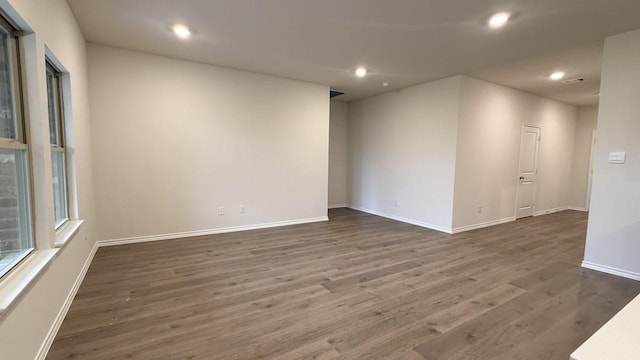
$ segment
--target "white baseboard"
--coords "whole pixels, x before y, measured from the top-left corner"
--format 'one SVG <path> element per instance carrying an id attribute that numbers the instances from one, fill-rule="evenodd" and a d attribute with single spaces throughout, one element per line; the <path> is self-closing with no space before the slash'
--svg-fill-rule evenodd
<path id="1" fill-rule="evenodd" d="M 565 207 L 561 207 L 545 210 L 537 211 L 533 213 L 533 216 L 538 216 L 550 214 L 562 211 L 568 210 L 570 208 L 567 206 L 563 206 Z"/>
<path id="2" fill-rule="evenodd" d="M 577 207 L 569 206 L 568 209 L 571 210 L 584 212 L 588 212 L 589 210 L 585 209 L 587 208 L 581 207 Z"/>
<path id="3" fill-rule="evenodd" d="M 582 267 L 614 275 L 627 278 L 638 281 L 640 281 L 640 273 L 632 272 L 625 270 L 603 265 L 601 265 L 586 261 L 582 261 Z"/>
<path id="4" fill-rule="evenodd" d="M 328 209 L 343 208 L 349 207 L 348 204 L 332 204 L 334 205 L 330 205 L 329 204 Z"/>
<path id="5" fill-rule="evenodd" d="M 496 225 L 503 224 L 509 222 L 516 221 L 515 216 L 510 217 L 486 222 L 475 224 L 469 225 L 453 228 L 452 233 L 454 234 L 467 231 L 483 228 Z"/>
<path id="6" fill-rule="evenodd" d="M 379 211 L 371 209 L 361 207 L 353 205 L 347 206 L 352 209 L 383 217 L 402 222 L 434 230 L 451 234 L 452 232 L 451 228 L 441 226 L 427 223 L 395 215 L 386 213 Z"/>
<path id="7" fill-rule="evenodd" d="M 45 359 L 52 344 L 63 322 L 77 292 L 88 270 L 98 248 L 98 244 L 96 243 L 91 250 L 80 271 L 62 307 L 58 313 L 43 343 L 36 356 L 35 360 L 43 360 Z"/>
<path id="8" fill-rule="evenodd" d="M 311 223 L 315 222 L 328 221 L 328 216 L 323 217 L 309 218 L 259 224 L 238 226 L 193 231 L 143 236 L 116 239 L 102 240 L 98 241 L 98 247 L 137 243 L 153 241 L 168 240 L 179 238 L 194 237 L 233 232 L 253 230 L 292 225 Z"/>

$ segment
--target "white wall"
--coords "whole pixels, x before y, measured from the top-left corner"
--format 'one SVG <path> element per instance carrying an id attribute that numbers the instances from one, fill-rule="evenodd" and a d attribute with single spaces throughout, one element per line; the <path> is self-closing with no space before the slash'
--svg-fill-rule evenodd
<path id="1" fill-rule="evenodd" d="M 349 104 L 335 100 L 330 102 L 330 124 L 329 147 L 329 189 L 328 187 L 329 208 L 346 206 L 348 202 L 347 195 L 347 170 L 348 118 Z"/>
<path id="2" fill-rule="evenodd" d="M 460 112 L 458 128 L 453 225 L 454 231 L 476 225 L 511 220 L 515 215 L 517 177 L 521 127 L 523 123 L 541 126 L 542 139 L 539 147 L 538 170 L 538 186 L 535 209 L 537 214 L 565 208 L 569 205 L 569 194 L 575 125 L 577 114 L 576 107 L 502 86 L 464 76 L 461 81 Z"/>
<path id="3" fill-rule="evenodd" d="M 574 145 L 570 193 L 570 207 L 579 210 L 588 210 L 586 207 L 586 202 L 589 172 L 589 164 L 591 152 L 592 133 L 596 130 L 598 106 L 579 107 L 574 140 Z"/>
<path id="4" fill-rule="evenodd" d="M 2 359 L 21 360 L 32 359 L 36 356 L 93 248 L 95 239 L 91 155 L 91 144 L 85 50 L 85 41 L 66 2 L 62 0 L 13 0 L 9 1 L 1 0 L 0 5 L 5 11 L 10 6 L 35 33 L 28 31 L 25 37 L 25 70 L 28 74 L 27 78 L 30 131 L 30 147 L 33 171 L 33 183 L 35 199 L 37 245 L 42 249 L 54 243 L 52 195 L 45 78 L 44 73 L 45 44 L 70 73 L 70 83 L 72 111 L 73 116 L 68 123 L 74 136 L 68 150 L 74 153 L 78 200 L 78 214 L 85 222 L 79 233 L 62 248 L 43 273 L 32 285 L 0 323 L 0 351 Z"/>
<path id="5" fill-rule="evenodd" d="M 350 103 L 349 120 L 349 173 L 350 203 L 353 207 L 419 224 L 436 229 L 446 230 L 451 228 L 452 220 L 453 188 L 460 77 L 453 77 Z"/>
<path id="6" fill-rule="evenodd" d="M 327 210 L 329 127 L 329 89 L 325 86 L 239 71 L 96 45 L 89 45 L 89 74 L 96 187 L 96 211 L 100 220 L 98 234 L 100 240 L 212 230 L 237 226 L 326 218 Z M 225 216 L 218 216 L 218 207 L 225 207 Z M 240 205 L 246 206 L 246 214 L 240 214 Z"/>
<path id="7" fill-rule="evenodd" d="M 538 190 L 536 196 L 536 215 L 568 208 L 577 111 L 576 107 L 465 76 L 458 76 L 351 103 L 349 114 L 349 172 L 350 202 L 353 207 L 446 231 L 463 231 L 470 228 L 514 220 L 515 214 L 520 134 L 522 123 L 540 126 L 542 137 L 539 151 L 538 170 Z"/>
<path id="8" fill-rule="evenodd" d="M 591 204 L 588 226 L 584 265 L 630 277 L 640 280 L 640 45 L 640 30 L 610 37 L 605 40 L 600 103 L 598 118 L 598 130 L 593 163 L 594 171 Z M 608 164 L 608 154 L 613 151 L 626 151 L 626 163 L 621 165 Z"/>

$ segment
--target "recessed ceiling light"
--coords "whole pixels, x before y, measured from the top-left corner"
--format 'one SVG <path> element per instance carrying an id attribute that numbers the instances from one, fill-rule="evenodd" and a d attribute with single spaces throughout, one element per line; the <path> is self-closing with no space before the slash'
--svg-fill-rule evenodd
<path id="1" fill-rule="evenodd" d="M 382 83 L 383 88 L 384 87 L 388 87 L 390 84 L 387 82 L 383 82 L 385 83 Z"/>
<path id="2" fill-rule="evenodd" d="M 188 38 L 191 34 L 191 32 L 190 28 L 185 25 L 181 24 L 177 24 L 172 27 L 173 32 L 180 38 L 184 39 Z"/>
<path id="3" fill-rule="evenodd" d="M 359 67 L 355 70 L 355 74 L 356 76 L 361 78 L 367 75 L 368 71 L 365 67 Z"/>
<path id="4" fill-rule="evenodd" d="M 499 28 L 505 25 L 508 21 L 511 15 L 511 14 L 504 12 L 500 13 L 498 13 L 493 15 L 489 20 L 489 23 L 488 23 L 491 28 Z"/>
<path id="5" fill-rule="evenodd" d="M 563 78 L 564 78 L 565 74 L 564 72 L 559 71 L 557 72 L 552 73 L 549 77 L 551 80 L 559 80 Z"/>

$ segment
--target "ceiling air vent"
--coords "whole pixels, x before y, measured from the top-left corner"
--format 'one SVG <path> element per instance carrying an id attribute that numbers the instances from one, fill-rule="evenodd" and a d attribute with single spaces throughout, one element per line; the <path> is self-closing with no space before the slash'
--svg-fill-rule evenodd
<path id="1" fill-rule="evenodd" d="M 571 85 L 583 82 L 585 81 L 585 78 L 583 77 L 577 77 L 579 78 L 567 79 L 560 81 L 564 84 Z"/>
<path id="2" fill-rule="evenodd" d="M 330 90 L 330 98 L 332 98 L 345 94 L 342 92 L 334 90 Z"/>

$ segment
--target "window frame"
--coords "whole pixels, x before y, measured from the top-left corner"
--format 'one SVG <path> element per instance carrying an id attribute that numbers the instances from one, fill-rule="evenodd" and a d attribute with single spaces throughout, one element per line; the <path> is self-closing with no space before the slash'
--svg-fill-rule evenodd
<path id="1" fill-rule="evenodd" d="M 70 210 L 70 195 L 69 193 L 70 185 L 68 169 L 68 159 L 66 139 L 66 123 L 64 101 L 63 74 L 48 56 L 45 56 L 45 78 L 50 72 L 54 79 L 54 85 L 53 89 L 54 93 L 56 123 L 54 127 L 56 134 L 56 144 L 52 143 L 50 133 L 49 141 L 51 152 L 52 176 L 54 176 L 53 171 L 53 153 L 63 153 L 62 157 L 64 200 L 65 218 L 58 224 L 55 212 L 55 192 L 54 195 L 54 228 L 57 232 L 65 225 L 69 223 L 71 219 Z M 47 103 L 49 100 L 49 83 L 46 79 L 47 93 Z M 47 112 L 47 121 L 51 132 L 51 120 L 49 116 L 49 112 Z"/>
<path id="2" fill-rule="evenodd" d="M 25 170 L 17 174 L 18 179 L 22 182 L 26 194 L 25 205 L 28 209 L 22 210 L 26 212 L 25 227 L 28 233 L 29 247 L 24 249 L 22 253 L 4 267 L 0 269 L 0 280 L 11 273 L 22 262 L 28 257 L 36 252 L 37 248 L 35 229 L 35 203 L 33 187 L 32 151 L 28 141 L 29 137 L 27 113 L 26 108 L 26 92 L 22 54 L 23 50 L 21 41 L 22 33 L 14 23 L 9 20 L 4 11 L 0 11 L 0 28 L 7 33 L 10 54 L 11 72 L 10 76 L 12 93 L 12 109 L 14 113 L 14 138 L 0 137 L 0 149 L 24 150 L 24 162 Z"/>

